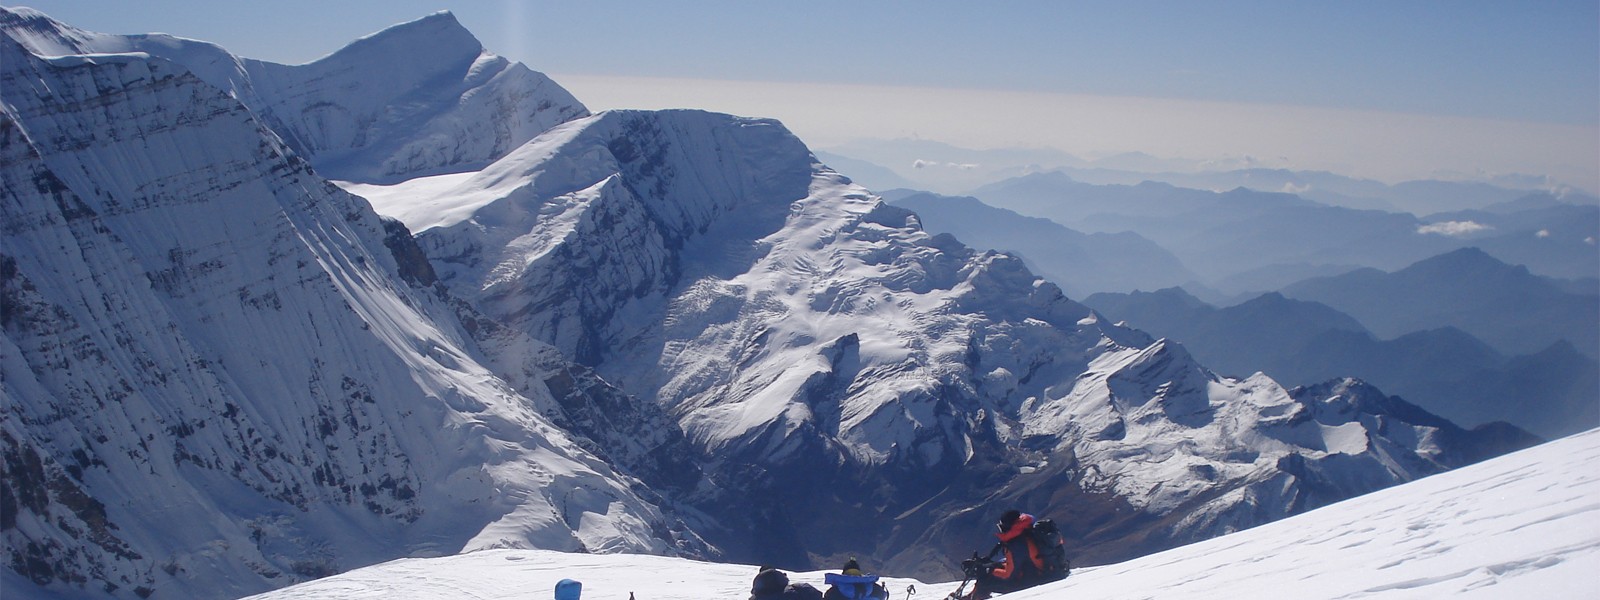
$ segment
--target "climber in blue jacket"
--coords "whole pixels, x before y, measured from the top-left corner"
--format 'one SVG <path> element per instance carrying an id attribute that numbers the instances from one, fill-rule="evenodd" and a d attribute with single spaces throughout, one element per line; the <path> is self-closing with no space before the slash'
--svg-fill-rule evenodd
<path id="1" fill-rule="evenodd" d="M 880 583 L 877 575 L 864 574 L 855 559 L 851 558 L 842 568 L 840 573 L 829 573 L 825 575 L 825 583 L 831 586 L 825 594 L 822 600 L 887 600 L 888 593 L 885 587 Z"/>

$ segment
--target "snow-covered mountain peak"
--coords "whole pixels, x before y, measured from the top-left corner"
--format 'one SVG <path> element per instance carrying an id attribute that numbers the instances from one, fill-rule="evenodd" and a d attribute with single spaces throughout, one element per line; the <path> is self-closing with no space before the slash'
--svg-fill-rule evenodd
<path id="1" fill-rule="evenodd" d="M 39 58 L 9 36 L 0 37 L 0 297 L 5 304 L 0 350 L 0 448 L 6 459 L 5 561 L 33 583 L 126 596 L 214 597 L 247 593 L 400 555 L 490 547 L 564 547 L 570 550 L 670 552 L 707 549 L 648 494 L 590 450 L 597 445 L 559 428 L 580 418 L 566 403 L 621 395 L 524 336 L 491 333 L 464 304 L 403 274 L 396 247 L 410 242 L 409 234 L 381 221 L 366 203 L 323 180 L 236 98 L 172 62 L 140 52 Z M 522 347 L 524 363 L 492 369 L 480 342 Z M 631 438 L 641 454 L 670 441 L 665 430 Z M 560 397 L 543 381 L 559 381 Z"/>
<path id="2" fill-rule="evenodd" d="M 117 52 L 116 45 L 130 46 L 126 40 L 133 39 L 157 39 L 169 46 L 184 44 L 214 45 L 163 34 L 114 35 L 86 31 L 55 20 L 44 13 L 29 7 L 0 7 L 0 27 L 8 36 L 37 56 L 57 56 L 95 51 L 106 53 Z"/>
<path id="3" fill-rule="evenodd" d="M 56 21 L 41 11 L 28 7 L 0 7 L 0 25 L 8 36 L 34 53 L 43 56 L 57 56 L 67 54 L 80 53 L 86 41 L 94 35 L 90 33 Z"/>
<path id="4" fill-rule="evenodd" d="M 685 166 L 695 164 L 686 153 L 714 150 L 730 157 L 745 156 L 771 164 L 789 163 L 789 167 L 768 172 L 763 165 L 746 165 L 744 181 L 713 182 L 706 190 L 660 188 L 660 192 L 679 196 L 659 198 L 648 196 L 671 228 L 692 230 L 705 224 L 703 218 L 676 208 L 701 203 L 711 207 L 729 207 L 745 201 L 745 193 L 761 198 L 771 194 L 761 187 L 786 178 L 792 187 L 810 171 L 809 151 L 773 120 L 743 118 L 691 110 L 649 112 L 624 110 L 607 112 L 557 125 L 488 166 L 472 174 L 417 178 L 394 185 L 346 185 L 371 199 L 382 213 L 399 218 L 418 234 L 440 227 L 451 227 L 475 218 L 485 230 L 499 227 L 504 219 L 535 218 L 549 199 L 589 188 L 614 174 L 629 173 L 629 185 L 664 186 L 676 181 L 672 174 L 655 172 L 672 157 Z M 707 191 L 714 197 L 689 199 L 680 195 Z M 651 156 L 638 154 L 640 148 L 664 150 Z M 723 148 L 728 144 L 739 144 L 741 152 Z"/>
<path id="5" fill-rule="evenodd" d="M 925 481 L 1000 481 L 1009 494 L 1051 485 L 1155 515 L 1186 515 L 1172 523 L 1151 522 L 1151 540 L 1198 539 L 1438 470 L 1460 459 L 1438 437 L 1448 424 L 1364 411 L 1359 404 L 1331 402 L 1311 391 L 1291 392 L 1263 375 L 1237 380 L 1210 373 L 1179 345 L 1109 323 L 1033 274 L 1013 255 L 972 250 L 951 236 L 926 233 L 914 213 L 891 205 L 823 166 L 777 122 L 692 111 L 617 111 L 568 122 L 541 135 L 475 175 L 423 178 L 391 186 L 351 185 L 384 212 L 408 220 L 447 285 L 511 327 L 528 332 L 673 414 L 687 437 L 712 462 L 711 478 L 742 492 L 725 496 L 729 506 L 780 502 L 787 512 L 751 514 L 738 530 L 796 526 L 837 513 L 785 502 L 817 484 L 880 495 L 876 507 L 932 539 L 964 518 L 966 507 L 953 498 L 931 501 Z M 803 539 L 807 548 L 861 548 L 886 538 L 862 529 L 862 538 Z M 740 552 L 738 534 L 721 541 Z"/>
<path id="6" fill-rule="evenodd" d="M 446 64 L 474 60 L 485 51 L 483 46 L 472 33 L 463 26 L 449 10 L 442 10 L 414 20 L 396 24 L 360 38 L 333 52 L 308 64 L 321 63 L 336 64 L 344 68 L 376 67 L 378 63 L 394 61 L 410 63 L 421 69 L 430 69 L 426 63 L 416 64 L 420 60 Z"/>
<path id="7" fill-rule="evenodd" d="M 569 93 L 542 74 L 491 53 L 447 11 L 375 32 L 313 62 L 293 66 L 235 57 L 216 45 L 161 34 L 121 35 L 88 32 L 57 22 L 34 10 L 0 9 L 0 30 L 37 55 L 144 52 L 181 64 L 210 84 L 230 92 L 324 175 L 342 180 L 391 182 L 434 174 L 478 170 L 552 126 L 588 114 L 588 110 Z"/>
<path id="8" fill-rule="evenodd" d="M 1058 447 L 1097 467 L 1086 485 L 1118 491 L 1136 505 L 1160 512 L 1187 505 L 1191 515 L 1208 515 L 1223 532 L 1243 523 L 1239 510 L 1249 511 L 1286 501 L 1289 506 L 1318 502 L 1313 496 L 1324 478 L 1357 477 L 1375 488 L 1388 478 L 1432 470 L 1431 462 L 1461 460 L 1442 449 L 1455 451 L 1457 430 L 1445 422 L 1355 380 L 1345 379 L 1310 388 L 1286 389 L 1261 373 L 1241 380 L 1221 377 L 1199 366 L 1180 345 L 1162 339 L 1144 348 L 1113 349 L 1095 359 L 1070 387 L 1048 393 L 1028 421 L 1028 437 L 1058 439 Z M 1206 499 L 1218 482 L 1246 483 L 1245 495 Z M 1307 486 L 1303 497 L 1263 500 L 1259 494 L 1273 494 L 1273 485 Z"/>
<path id="9" fill-rule="evenodd" d="M 274 127 L 292 146 L 311 157 L 321 171 L 334 178 L 361 181 L 397 181 L 428 174 L 470 171 L 481 168 L 550 127 L 588 113 L 582 104 L 544 75 L 490 53 L 447 11 L 395 26 L 359 40 L 334 53 L 305 65 L 289 66 L 251 61 L 248 68 L 259 101 L 251 105 L 279 124 Z"/>
<path id="10" fill-rule="evenodd" d="M 245 63 L 216 44 L 159 33 L 122 35 L 87 31 L 55 20 L 40 11 L 24 7 L 0 7 L 0 31 L 36 56 L 47 57 L 92 54 L 112 54 L 141 52 L 160 57 L 182 65 L 205 81 L 225 90 L 248 88 L 248 76 L 244 75 Z"/>

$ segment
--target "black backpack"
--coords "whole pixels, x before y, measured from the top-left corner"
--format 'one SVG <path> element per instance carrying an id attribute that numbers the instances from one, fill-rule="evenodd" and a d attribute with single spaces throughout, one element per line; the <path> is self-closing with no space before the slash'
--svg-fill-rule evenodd
<path id="1" fill-rule="evenodd" d="M 1070 561 L 1067 557 L 1064 541 L 1055 523 L 1050 519 L 1040 519 L 1034 523 L 1028 532 L 1035 545 L 1044 564 L 1042 571 L 1046 577 L 1059 579 L 1067 576 L 1070 570 Z"/>

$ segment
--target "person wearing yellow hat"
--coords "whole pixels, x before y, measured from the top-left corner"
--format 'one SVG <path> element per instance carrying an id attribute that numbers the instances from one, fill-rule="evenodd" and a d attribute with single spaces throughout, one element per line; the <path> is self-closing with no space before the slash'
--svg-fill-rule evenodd
<path id="1" fill-rule="evenodd" d="M 829 573 L 825 575 L 825 582 L 832 587 L 823 595 L 823 600 L 885 600 L 889 597 L 886 588 L 880 583 L 877 575 L 864 574 L 856 559 L 852 557 L 843 566 L 840 573 Z"/>

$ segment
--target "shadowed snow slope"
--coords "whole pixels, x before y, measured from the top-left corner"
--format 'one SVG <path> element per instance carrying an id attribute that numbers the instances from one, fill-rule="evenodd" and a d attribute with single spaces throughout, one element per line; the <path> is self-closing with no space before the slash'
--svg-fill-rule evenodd
<path id="1" fill-rule="evenodd" d="M 1593 431 L 1340 503 L 1271 524 L 1119 564 L 1078 570 L 1066 581 L 1003 596 L 1015 600 L 1070 598 L 1163 599 L 1260 598 L 1264 599 L 1579 598 L 1595 592 L 1594 574 L 1600 566 L 1600 431 Z M 298 600 L 380 598 L 439 599 L 469 597 L 486 600 L 547 597 L 556 580 L 571 578 L 583 582 L 585 597 L 621 599 L 631 592 L 640 600 L 696 600 L 744 597 L 756 568 L 646 556 L 590 556 L 534 551 L 488 551 L 446 558 L 401 560 L 258 596 L 255 600 Z M 891 598 L 903 598 L 908 584 L 917 586 L 917 598 L 938 599 L 955 587 L 953 583 L 930 584 L 890 578 Z M 796 573 L 790 578 L 823 588 L 822 573 Z"/>

